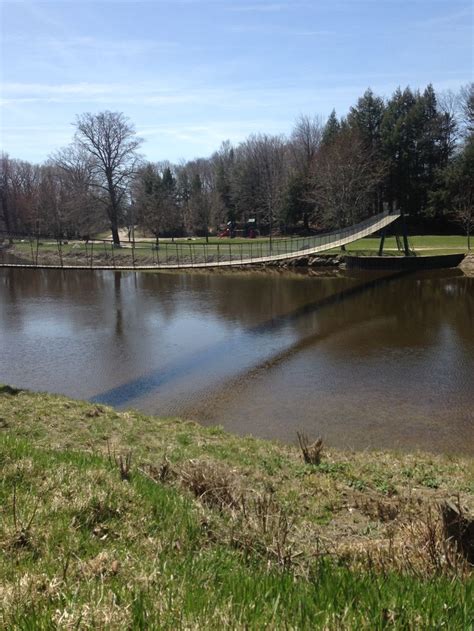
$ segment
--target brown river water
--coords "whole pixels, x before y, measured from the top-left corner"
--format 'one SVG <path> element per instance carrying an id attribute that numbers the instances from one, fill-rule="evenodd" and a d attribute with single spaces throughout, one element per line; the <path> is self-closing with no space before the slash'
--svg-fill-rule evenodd
<path id="1" fill-rule="evenodd" d="M 323 437 L 329 445 L 346 448 L 401 448 L 474 455 L 474 281 L 459 270 L 381 275 L 331 271 L 313 275 L 275 272 L 183 273 L 141 273 L 0 269 L 0 382 L 36 390 L 43 390 L 161 415 L 179 416 L 222 427 L 233 432 L 294 442 L 297 430 Z"/>

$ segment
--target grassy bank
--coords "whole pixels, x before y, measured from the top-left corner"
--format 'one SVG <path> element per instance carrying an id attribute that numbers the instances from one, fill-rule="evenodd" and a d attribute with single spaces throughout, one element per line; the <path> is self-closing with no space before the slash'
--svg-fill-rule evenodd
<path id="1" fill-rule="evenodd" d="M 323 449 L 320 464 L 306 464 L 298 448 L 259 440 L 232 436 L 220 430 L 174 419 L 156 419 L 134 412 L 120 413 L 106 407 L 3 387 L 0 391 L 0 627 L 29 629 L 70 628 L 212 628 L 223 627 L 262 628 L 471 629 L 473 586 L 470 570 L 460 553 L 445 539 L 439 506 L 447 498 L 473 510 L 473 460 L 466 458 L 372 452 L 346 453 Z"/>

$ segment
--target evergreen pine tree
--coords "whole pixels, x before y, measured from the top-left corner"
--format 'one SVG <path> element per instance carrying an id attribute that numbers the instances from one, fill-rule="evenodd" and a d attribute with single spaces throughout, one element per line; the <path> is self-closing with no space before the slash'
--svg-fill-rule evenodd
<path id="1" fill-rule="evenodd" d="M 335 109 L 333 109 L 324 127 L 322 139 L 322 144 L 327 145 L 331 144 L 338 136 L 341 129 L 341 125 L 336 115 Z"/>

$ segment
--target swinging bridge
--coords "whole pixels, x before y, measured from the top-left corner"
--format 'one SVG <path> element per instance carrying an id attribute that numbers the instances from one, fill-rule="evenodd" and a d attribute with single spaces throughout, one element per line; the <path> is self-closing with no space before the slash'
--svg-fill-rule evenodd
<path id="1" fill-rule="evenodd" d="M 14 240 L 20 245 L 14 247 L 12 252 L 7 248 L 0 251 L 0 267 L 55 269 L 139 270 L 167 269 L 206 268 L 259 265 L 288 261 L 321 253 L 344 246 L 385 229 L 401 216 L 398 212 L 384 211 L 357 224 L 338 230 L 312 236 L 270 239 L 254 242 L 250 239 L 245 242 L 233 243 L 198 243 L 191 241 L 161 241 L 159 247 L 149 242 L 128 243 L 118 248 L 107 240 L 66 243 L 59 241 L 46 242 L 38 237 L 25 237 Z"/>

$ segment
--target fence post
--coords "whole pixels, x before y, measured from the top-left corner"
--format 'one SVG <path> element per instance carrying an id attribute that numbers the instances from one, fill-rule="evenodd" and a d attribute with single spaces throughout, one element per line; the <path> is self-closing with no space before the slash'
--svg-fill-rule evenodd
<path id="1" fill-rule="evenodd" d="M 33 266 L 34 264 L 34 257 L 33 242 L 30 236 L 29 240 L 31 253 L 31 260 Z"/>
<path id="2" fill-rule="evenodd" d="M 62 248 L 62 244 L 61 239 L 57 239 L 58 254 L 59 256 L 60 263 L 60 267 L 63 268 Z"/>

